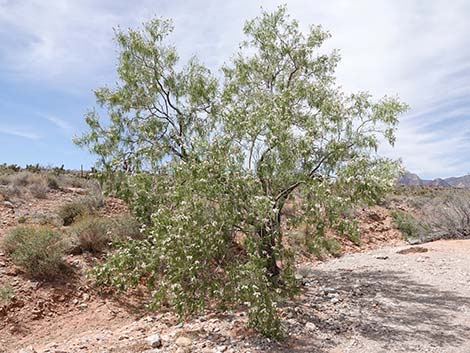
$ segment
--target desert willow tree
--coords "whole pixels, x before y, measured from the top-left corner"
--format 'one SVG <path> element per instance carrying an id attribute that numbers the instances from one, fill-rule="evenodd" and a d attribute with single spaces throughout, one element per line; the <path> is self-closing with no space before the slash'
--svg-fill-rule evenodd
<path id="1" fill-rule="evenodd" d="M 275 306 L 275 299 L 292 286 L 291 255 L 287 255 L 283 211 L 287 203 L 297 205 L 296 216 L 285 221 L 306 222 L 312 226 L 312 239 L 321 239 L 327 229 L 336 229 L 346 235 L 355 234 L 354 225 L 343 214 L 356 202 L 373 202 L 394 183 L 398 163 L 377 156 L 376 151 L 380 140 L 393 144 L 397 118 L 407 107 L 396 98 L 384 98 L 374 102 L 368 93 L 345 95 L 335 83 L 334 71 L 339 59 L 337 52 L 322 54 L 319 48 L 330 35 L 319 27 L 311 27 L 306 35 L 300 31 L 298 23 L 288 17 L 284 6 L 272 13 L 265 13 L 245 24 L 246 39 L 231 62 L 222 67 L 222 78 L 218 79 L 194 57 L 184 65 L 179 63 L 175 48 L 167 43 L 167 36 L 172 30 L 171 22 L 159 19 L 146 23 L 142 30 L 117 31 L 116 37 L 120 50 L 118 69 L 119 82 L 115 88 L 104 87 L 96 91 L 97 102 L 108 112 L 108 119 L 102 121 L 95 110 L 85 116 L 91 131 L 75 140 L 99 156 L 97 166 L 106 185 L 127 200 L 144 225 L 145 239 L 125 243 L 96 270 L 97 281 L 124 289 L 145 282 L 152 291 L 153 303 L 170 305 L 182 314 L 192 313 L 215 301 L 224 306 L 238 304 L 248 307 L 250 323 L 266 335 L 275 336 L 280 332 Z"/>

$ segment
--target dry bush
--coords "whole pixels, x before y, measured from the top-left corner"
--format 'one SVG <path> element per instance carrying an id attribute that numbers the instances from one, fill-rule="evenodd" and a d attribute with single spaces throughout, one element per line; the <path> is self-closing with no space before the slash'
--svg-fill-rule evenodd
<path id="1" fill-rule="evenodd" d="M 71 252 L 78 253 L 86 251 L 93 252 L 101 252 L 110 246 L 112 239 L 111 222 L 108 218 L 91 217 L 87 217 L 82 219 L 73 225 L 70 231 L 71 237 Z"/>
<path id="2" fill-rule="evenodd" d="M 407 189 L 399 195 L 394 196 L 399 199 L 393 201 L 398 204 L 401 203 L 410 206 L 411 212 L 392 210 L 392 216 L 398 229 L 401 230 L 407 240 L 415 242 L 422 242 L 440 239 L 461 238 L 470 238 L 470 190 L 440 187 L 417 187 Z"/>
<path id="3" fill-rule="evenodd" d="M 110 247 L 116 242 L 140 238 L 141 236 L 139 223 L 132 216 L 124 216 L 113 218 L 109 218 L 90 216 L 84 218 L 73 224 L 70 230 L 70 235 L 69 239 L 70 247 L 70 252 L 75 253 L 80 253 L 86 251 L 98 253 L 103 251 Z"/>
<path id="4" fill-rule="evenodd" d="M 3 249 L 8 253 L 14 263 L 22 268 L 29 275 L 35 278 L 52 280 L 59 276 L 64 267 L 64 263 L 62 259 L 64 254 L 64 243 L 61 234 L 48 227 L 31 227 L 21 226 L 12 229 L 5 237 L 2 244 Z"/>
<path id="5" fill-rule="evenodd" d="M 15 198 L 20 198 L 22 195 L 22 188 L 19 187 L 14 185 L 8 185 L 6 186 L 0 186 L 0 195 L 1 193 L 3 199 L 7 201 L 11 201 Z"/>
<path id="6" fill-rule="evenodd" d="M 49 188 L 47 183 L 46 180 L 42 179 L 38 179 L 32 183 L 29 187 L 30 192 L 35 198 L 40 199 L 46 199 L 49 191 Z"/>
<path id="7" fill-rule="evenodd" d="M 431 200 L 422 207 L 423 218 L 425 222 L 429 224 L 431 228 L 429 236 L 432 239 L 457 238 L 470 238 L 470 191 L 466 190 L 458 190 L 452 189 L 436 197 Z"/>
<path id="8" fill-rule="evenodd" d="M 49 174 L 47 176 L 47 184 L 49 188 L 53 190 L 57 190 L 60 189 L 60 185 L 59 184 L 58 178 L 53 175 Z"/>
<path id="9" fill-rule="evenodd" d="M 112 226 L 113 234 L 116 240 L 124 240 L 122 241 L 133 239 L 141 239 L 143 236 L 141 232 L 141 225 L 133 216 L 129 215 L 124 215 L 112 219 Z"/>
<path id="10" fill-rule="evenodd" d="M 105 200 L 101 192 L 97 192 L 81 197 L 80 199 L 63 204 L 59 209 L 58 212 L 59 217 L 63 220 L 63 225 L 67 226 L 84 217 L 96 214 L 99 209 L 105 206 Z"/>
<path id="11" fill-rule="evenodd" d="M 92 213 L 92 210 L 83 203 L 79 201 L 74 201 L 63 204 L 59 209 L 58 212 L 59 217 L 62 219 L 64 227 L 70 225 L 76 221 L 77 219 L 82 218 Z"/>
<path id="12" fill-rule="evenodd" d="M 32 174 L 29 172 L 25 171 L 14 174 L 13 173 L 10 177 L 10 183 L 18 187 L 24 187 L 28 185 Z"/>

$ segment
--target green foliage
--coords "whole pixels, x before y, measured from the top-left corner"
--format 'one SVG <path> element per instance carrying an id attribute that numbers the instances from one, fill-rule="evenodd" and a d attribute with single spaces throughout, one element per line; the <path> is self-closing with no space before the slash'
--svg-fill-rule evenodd
<path id="1" fill-rule="evenodd" d="M 170 21 L 156 19 L 145 24 L 142 30 L 116 31 L 116 40 L 119 46 L 118 84 L 115 88 L 104 87 L 95 91 L 98 104 L 108 111 L 108 119 L 103 121 L 96 110 L 90 111 L 85 118 L 91 130 L 75 141 L 98 155 L 97 173 L 105 189 L 125 199 L 145 227 L 145 238 L 124 244 L 96 272 L 97 282 L 125 289 L 144 281 L 152 291 L 154 305 L 168 304 L 184 316 L 215 302 L 224 306 L 245 302 L 249 311 L 250 324 L 268 336 L 277 337 L 280 331 L 275 305 L 278 296 L 290 293 L 293 287 L 291 257 L 283 246 L 282 216 L 286 204 L 297 198 L 300 218 L 292 221 L 310 223 L 317 239 L 324 239 L 326 229 L 337 229 L 346 235 L 351 234 L 352 222 L 342 217 L 356 202 L 374 203 L 395 184 L 398 163 L 375 155 L 381 138 L 393 144 L 398 117 L 407 107 L 396 98 L 385 97 L 375 102 L 367 92 L 345 95 L 335 83 L 334 71 L 339 59 L 338 53 L 322 54 L 320 48 L 329 35 L 320 27 L 311 27 L 307 34 L 302 33 L 297 22 L 289 18 L 283 6 L 276 11 L 263 14 L 244 25 L 246 39 L 232 61 L 222 68 L 223 80 L 219 80 L 195 58 L 181 65 L 174 47 L 166 41 L 173 28 Z M 335 245 L 325 240 L 324 245 L 335 251 Z"/>
<path id="2" fill-rule="evenodd" d="M 13 297 L 15 293 L 13 288 L 9 283 L 0 285 L 0 304 L 8 304 L 8 303 Z"/>
<path id="3" fill-rule="evenodd" d="M 25 167 L 25 170 L 29 172 L 35 173 L 39 173 L 43 169 L 38 162 L 36 165 L 31 165 L 27 164 Z"/>
<path id="4" fill-rule="evenodd" d="M 15 264 L 21 267 L 29 275 L 36 278 L 51 280 L 59 276 L 64 266 L 62 259 L 64 252 L 64 247 L 63 240 L 60 234 L 48 227 L 42 227 L 38 228 L 21 226 L 11 230 L 5 237 L 2 244 L 3 249 L 9 254 Z"/>
<path id="5" fill-rule="evenodd" d="M 419 239 L 424 235 L 426 231 L 429 231 L 429 227 L 425 226 L 425 225 L 410 214 L 406 212 L 398 210 L 392 210 L 391 215 L 394 220 L 396 226 L 400 231 L 406 239 Z"/>
<path id="6" fill-rule="evenodd" d="M 0 165 L 0 172 L 17 172 L 21 170 L 21 167 L 16 164 L 13 164 L 9 165 L 5 163 L 4 163 Z"/>

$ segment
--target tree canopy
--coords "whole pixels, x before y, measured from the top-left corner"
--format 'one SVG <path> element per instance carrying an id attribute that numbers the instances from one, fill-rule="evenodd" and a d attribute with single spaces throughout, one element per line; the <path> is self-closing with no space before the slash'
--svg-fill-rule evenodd
<path id="1" fill-rule="evenodd" d="M 118 84 L 96 90 L 97 103 L 108 112 L 104 120 L 95 109 L 85 115 L 90 131 L 75 141 L 99 156 L 97 166 L 106 185 L 127 200 L 144 225 L 145 239 L 127 242 L 95 271 L 98 281 L 124 289 L 144 281 L 151 290 L 154 305 L 170 305 L 182 314 L 192 313 L 215 301 L 224 306 L 242 304 L 248 308 L 251 325 L 270 337 L 280 334 L 275 304 L 277 298 L 295 288 L 291 253 L 286 245 L 285 225 L 303 222 L 312 226 L 311 241 L 324 237 L 327 229 L 334 229 L 348 236 L 358 236 L 353 222 L 343 214 L 358 202 L 373 203 L 395 183 L 399 162 L 377 156 L 379 143 L 393 143 L 399 115 L 408 108 L 396 96 L 375 100 L 366 92 L 347 94 L 336 84 L 334 73 L 340 59 L 337 51 L 325 54 L 320 47 L 331 35 L 319 26 L 312 26 L 304 35 L 296 21 L 289 17 L 284 6 L 271 13 L 265 12 L 244 25 L 246 40 L 241 43 L 239 52 L 215 75 L 195 57 L 181 64 L 176 49 L 167 40 L 173 28 L 171 21 L 160 19 L 151 20 L 140 29 L 115 32 L 119 47 Z M 284 217 L 285 204 L 296 204 L 297 210 L 295 217 Z"/>

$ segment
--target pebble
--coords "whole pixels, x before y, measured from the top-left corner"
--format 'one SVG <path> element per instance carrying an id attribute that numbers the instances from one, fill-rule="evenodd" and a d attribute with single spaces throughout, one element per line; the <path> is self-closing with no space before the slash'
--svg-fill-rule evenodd
<path id="1" fill-rule="evenodd" d="M 146 338 L 147 343 L 148 343 L 151 348 L 160 348 L 162 345 L 162 341 L 160 336 L 157 332 L 157 334 L 155 334 Z"/>
<path id="2" fill-rule="evenodd" d="M 305 326 L 307 330 L 311 331 L 315 331 L 317 328 L 317 327 L 314 323 L 310 322 L 307 322 Z"/>
<path id="3" fill-rule="evenodd" d="M 187 347 L 191 345 L 192 343 L 192 339 L 188 337 L 184 336 L 181 336 L 177 338 L 175 343 L 179 346 L 183 347 Z"/>

